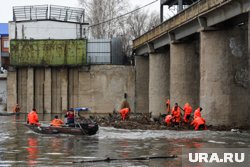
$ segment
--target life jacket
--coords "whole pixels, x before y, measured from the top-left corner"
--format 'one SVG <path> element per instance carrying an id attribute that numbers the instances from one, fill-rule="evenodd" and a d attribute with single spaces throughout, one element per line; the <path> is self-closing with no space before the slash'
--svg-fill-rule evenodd
<path id="1" fill-rule="evenodd" d="M 120 113 L 122 117 L 122 121 L 123 119 L 124 121 L 127 116 L 130 110 L 129 108 L 124 108 L 120 110 Z"/>
<path id="2" fill-rule="evenodd" d="M 37 113 L 35 111 L 31 111 L 28 115 L 28 120 L 29 124 L 31 124 L 38 125 L 39 123 L 37 122 L 39 122 Z"/>
<path id="3" fill-rule="evenodd" d="M 201 117 L 201 114 L 200 107 L 196 109 L 194 113 L 194 119 L 197 117 Z"/>
<path id="4" fill-rule="evenodd" d="M 50 126 L 58 126 L 56 127 L 63 125 L 65 123 L 60 119 L 56 119 L 56 118 L 52 120 L 50 124 L 52 125 Z"/>
<path id="5" fill-rule="evenodd" d="M 183 108 L 185 112 L 185 114 L 190 115 L 192 112 L 192 108 L 187 102 L 184 106 L 184 108 Z"/>
<path id="6" fill-rule="evenodd" d="M 204 128 L 205 126 L 205 122 L 206 122 L 204 118 L 200 117 L 196 117 L 191 124 L 192 125 L 195 127 L 195 130 L 198 130 L 200 125 L 204 125 Z M 205 128 L 205 129 L 206 129 L 207 128 Z"/>
<path id="7" fill-rule="evenodd" d="M 174 106 L 172 109 L 172 113 L 174 120 L 174 122 L 180 122 L 181 118 L 181 114 L 180 107 L 179 108 L 178 106 L 176 111 Z"/>
<path id="8" fill-rule="evenodd" d="M 168 126 L 171 122 L 172 116 L 171 115 L 167 115 L 165 118 L 165 121 Z"/>

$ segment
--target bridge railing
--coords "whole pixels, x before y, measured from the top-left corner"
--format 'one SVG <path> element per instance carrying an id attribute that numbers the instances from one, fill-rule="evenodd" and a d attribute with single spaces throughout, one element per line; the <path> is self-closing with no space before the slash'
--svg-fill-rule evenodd
<path id="1" fill-rule="evenodd" d="M 229 2 L 233 0 L 200 0 L 185 10 L 179 13 L 173 17 L 167 20 L 158 26 L 133 41 L 133 49 L 135 49 L 143 45 L 147 42 L 149 42 L 163 35 L 180 26 L 185 23 L 195 19 L 199 16 L 216 8 L 223 4 L 224 4 Z"/>

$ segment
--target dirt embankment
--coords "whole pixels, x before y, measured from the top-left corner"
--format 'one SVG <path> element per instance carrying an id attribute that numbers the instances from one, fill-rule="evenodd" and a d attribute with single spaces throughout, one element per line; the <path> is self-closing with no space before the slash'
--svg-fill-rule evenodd
<path id="1" fill-rule="evenodd" d="M 105 116 L 100 116 L 94 115 L 96 116 L 91 116 L 91 119 L 98 123 L 100 126 L 109 127 L 113 127 L 123 129 L 131 129 L 152 130 L 193 130 L 194 128 L 188 124 L 182 123 L 179 125 L 175 125 L 166 126 L 166 124 L 164 120 L 166 115 L 162 115 L 155 119 L 152 119 L 151 115 L 147 113 L 131 113 L 128 118 L 124 121 L 122 121 L 120 114 L 116 113 L 111 113 Z M 217 126 L 207 125 L 208 130 L 225 131 L 229 131 L 233 129 L 246 130 L 248 129 L 245 127 L 222 126 Z"/>

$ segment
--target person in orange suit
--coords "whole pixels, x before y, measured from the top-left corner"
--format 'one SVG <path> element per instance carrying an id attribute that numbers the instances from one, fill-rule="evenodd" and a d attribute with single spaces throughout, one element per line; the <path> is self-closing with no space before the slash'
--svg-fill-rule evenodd
<path id="1" fill-rule="evenodd" d="M 51 121 L 50 125 L 53 126 L 59 127 L 63 125 L 65 123 L 60 119 L 59 119 L 57 115 L 56 115 L 52 121 Z"/>
<path id="2" fill-rule="evenodd" d="M 20 112 L 20 106 L 17 104 L 16 104 L 13 109 L 13 112 L 18 113 Z"/>
<path id="3" fill-rule="evenodd" d="M 184 109 L 184 115 L 183 119 L 185 123 L 188 123 L 192 112 L 192 107 L 188 104 L 190 103 L 186 103 L 184 106 L 183 111 Z"/>
<path id="4" fill-rule="evenodd" d="M 167 113 L 168 115 L 170 112 L 170 99 L 166 100 Z"/>
<path id="5" fill-rule="evenodd" d="M 130 109 L 128 108 L 124 108 L 120 110 L 120 113 L 123 121 L 127 118 L 130 111 Z"/>
<path id="6" fill-rule="evenodd" d="M 175 105 L 172 109 L 173 123 L 178 124 L 180 123 L 181 119 L 181 115 L 180 106 L 179 108 L 178 103 L 175 103 Z"/>
<path id="7" fill-rule="evenodd" d="M 165 121 L 168 127 L 171 123 L 172 119 L 172 115 L 168 115 L 165 117 Z"/>
<path id="8" fill-rule="evenodd" d="M 199 107 L 195 110 L 194 115 L 194 119 L 198 117 L 201 117 L 201 113 L 202 109 L 203 108 Z"/>
<path id="9" fill-rule="evenodd" d="M 206 122 L 204 118 L 200 117 L 196 117 L 191 124 L 192 125 L 194 126 L 195 130 L 206 130 L 206 127 L 205 122 Z"/>
<path id="10" fill-rule="evenodd" d="M 35 108 L 34 107 L 30 113 L 29 111 L 27 123 L 31 125 L 35 125 L 40 126 L 37 112 Z"/>

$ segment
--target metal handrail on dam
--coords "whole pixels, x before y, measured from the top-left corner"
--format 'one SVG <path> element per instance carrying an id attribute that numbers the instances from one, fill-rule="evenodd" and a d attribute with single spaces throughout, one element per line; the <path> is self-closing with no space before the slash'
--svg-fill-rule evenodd
<path id="1" fill-rule="evenodd" d="M 198 18 L 204 15 L 213 11 L 214 10 L 231 2 L 234 4 L 239 4 L 237 5 L 232 5 L 228 7 L 231 8 L 226 11 L 230 10 L 230 14 L 228 14 L 228 18 L 235 16 L 233 15 L 231 11 L 234 10 L 238 11 L 235 14 L 247 12 L 244 10 L 249 10 L 249 2 L 247 2 L 243 0 L 201 0 L 179 13 L 173 17 L 167 20 L 158 26 L 143 35 L 139 37 L 133 41 L 133 48 L 135 51 L 138 47 L 139 48 L 147 43 L 151 42 L 160 37 L 166 34 L 168 34 L 172 31 L 188 23 L 193 21 Z M 244 7 L 242 4 L 245 4 L 245 9 Z M 234 9 L 230 9 L 234 7 L 236 8 Z M 238 10 L 242 10 L 239 13 Z M 197 24 L 199 24 L 197 20 Z"/>

